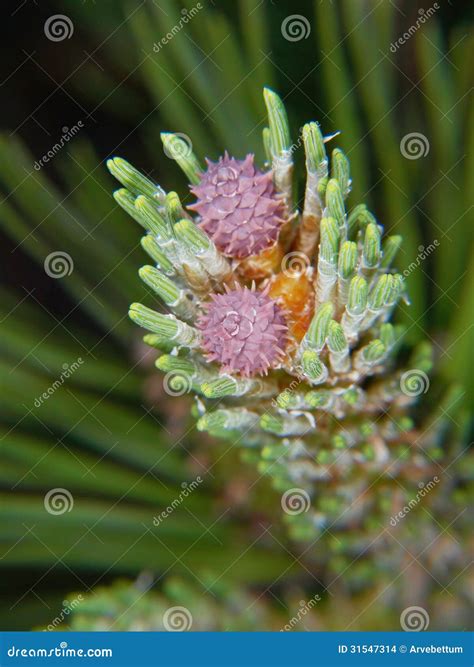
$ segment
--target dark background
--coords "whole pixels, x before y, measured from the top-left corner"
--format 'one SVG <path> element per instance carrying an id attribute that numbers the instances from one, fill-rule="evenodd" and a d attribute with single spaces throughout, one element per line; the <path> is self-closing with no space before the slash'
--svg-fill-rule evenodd
<path id="1" fill-rule="evenodd" d="M 0 81 L 1 90 L 0 127 L 6 137 L 26 143 L 33 158 L 38 160 L 57 140 L 64 126 L 71 127 L 81 118 L 85 126 L 80 133 L 80 141 L 90 141 L 101 163 L 117 152 L 167 188 L 179 181 L 176 168 L 163 158 L 159 138 L 160 129 L 187 130 L 181 126 L 169 128 L 169 115 L 165 120 L 159 110 L 152 111 L 156 103 L 138 65 L 141 49 L 124 22 L 124 16 L 153 4 L 149 2 L 114 2 L 108 0 L 63 2 L 28 1 L 22 2 L 2 2 Z M 320 113 L 333 107 L 321 65 L 323 46 L 315 35 L 294 45 L 282 39 L 279 25 L 288 14 L 312 15 L 315 2 L 264 2 L 269 20 L 268 30 L 273 63 L 273 85 L 285 100 L 294 131 L 309 119 L 321 120 L 326 134 L 338 130 L 340 117 L 321 118 Z M 78 308 L 73 296 L 60 281 L 51 280 L 43 270 L 4 228 L 0 229 L 0 276 L 3 285 L 19 299 L 29 290 L 51 315 L 62 320 L 71 329 L 86 329 L 102 341 L 97 353 L 106 348 L 119 358 L 129 354 L 131 334 L 121 342 L 83 308 Z M 356 84 L 349 92 L 351 111 L 366 131 L 366 181 L 372 185 L 366 198 L 385 224 L 390 227 L 387 193 L 381 185 L 380 162 L 380 139 L 373 129 L 377 124 L 368 116 L 360 68 L 354 61 L 348 38 L 352 31 L 341 3 L 322 0 L 334 6 L 342 39 L 336 54 L 346 62 L 346 75 Z M 397 65 L 390 70 L 390 94 L 400 103 L 389 118 L 398 137 L 414 129 L 430 134 L 430 108 L 420 88 L 423 75 L 416 57 L 414 37 L 393 57 Z M 448 345 L 446 336 L 457 315 L 450 301 L 462 299 L 461 284 L 449 278 L 456 290 L 445 297 L 446 284 L 440 282 L 446 269 L 433 257 L 424 268 L 425 278 L 420 290 L 425 302 L 420 309 L 423 328 L 441 346 Z M 7 602 L 1 624 L 25 628 L 27 617 L 33 625 L 48 621 L 51 616 L 39 600 L 30 596 L 22 605 L 21 620 L 8 604 L 35 583 L 43 569 L 32 562 L 30 566 L 10 567 L 1 574 Z M 427 244 L 434 238 L 429 215 L 423 206 L 438 165 L 403 163 L 413 187 L 417 235 Z M 472 25 L 473 5 L 467 0 L 440 1 L 441 9 L 433 19 L 446 52 L 456 32 L 467 34 Z M 67 568 L 55 567 L 35 590 L 35 595 L 58 603 L 68 591 L 78 587 Z M 57 44 L 46 39 L 42 28 L 47 17 L 56 13 L 68 14 L 74 21 L 74 37 Z M 393 0 L 395 21 L 390 38 L 395 39 L 415 21 L 420 7 L 429 7 L 431 3 Z M 466 245 L 460 235 L 469 227 L 467 217 L 453 232 L 458 249 L 449 265 L 456 278 L 464 275 L 467 264 Z M 209 2 L 206 11 L 225 15 L 237 32 L 237 43 L 242 43 L 236 2 Z M 66 197 L 70 188 L 60 173 L 67 159 L 63 154 L 43 169 Z M 214 158 L 223 147 L 211 120 L 202 120 L 204 134 L 209 137 L 209 154 Z M 90 563 L 85 564 L 81 576 L 88 585 L 97 579 L 93 548 Z M 462 157 L 465 143 L 461 127 L 454 152 Z M 472 63 L 466 63 L 465 80 L 472 83 Z M 102 584 L 115 578 L 115 571 L 102 576 Z M 366 69 L 369 74 L 373 66 L 368 51 Z M 392 199 L 404 197 L 394 185 Z M 456 364 L 466 374 L 461 355 Z M 451 169 L 440 157 L 440 168 Z M 372 91 L 375 101 L 379 93 L 375 84 Z M 452 79 L 444 78 L 447 87 L 452 86 Z M 131 238 L 138 239 L 138 232 L 130 231 Z M 3 186 L 3 195 L 9 197 L 8 187 Z M 116 185 L 110 177 L 110 194 Z M 451 195 L 458 196 L 456 182 Z M 236 140 L 229 125 L 229 138 Z M 402 208 L 410 208 L 411 204 L 403 201 Z M 414 307 L 420 306 L 415 292 Z M 199 104 L 193 105 L 200 115 Z"/>

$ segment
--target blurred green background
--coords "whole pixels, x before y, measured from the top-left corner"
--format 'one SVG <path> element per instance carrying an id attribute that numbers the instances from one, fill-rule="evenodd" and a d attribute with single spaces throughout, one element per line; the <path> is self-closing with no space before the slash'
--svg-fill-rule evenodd
<path id="1" fill-rule="evenodd" d="M 1 286 L 1 397 L 0 425 L 3 607 L 0 618 L 1 628 L 25 629 L 49 623 L 67 594 L 149 570 L 157 577 L 213 572 L 215 580 L 232 572 L 232 581 L 264 589 L 282 575 L 304 586 L 305 572 L 287 552 L 270 490 L 260 484 L 247 493 L 253 476 L 234 452 L 196 435 L 189 412 L 190 401 L 167 396 L 135 329 L 127 319 L 128 304 L 147 297 L 136 275 L 145 258 L 139 245 L 140 231 L 116 205 L 111 195 L 115 185 L 103 162 L 113 154 L 126 158 L 166 189 L 177 189 L 187 202 L 187 186 L 175 163 L 164 155 L 159 135 L 164 129 L 190 135 L 196 154 L 216 158 L 225 148 L 238 157 L 251 150 L 262 160 L 263 85 L 273 86 L 286 102 L 295 141 L 304 121 L 319 120 L 325 134 L 342 131 L 337 141 L 351 159 L 353 187 L 350 203 L 366 202 L 388 231 L 405 236 L 398 264 L 402 273 L 430 243 L 437 247 L 407 278 L 412 304 L 401 312 L 411 340 L 430 338 L 445 382 L 461 382 L 469 396 L 473 374 L 468 362 L 472 344 L 472 188 L 474 129 L 471 56 L 474 43 L 471 3 L 439 1 L 439 7 L 399 48 L 390 48 L 433 4 L 399 0 L 236 1 L 48 2 L 7 2 L 3 4 L 1 83 L 3 90 L 0 184 Z M 164 525 L 158 540 L 151 528 L 155 509 L 175 499 L 183 485 L 212 463 L 214 473 Z M 67 488 L 74 497 L 74 510 L 57 517 L 44 512 L 44 493 L 55 487 Z M 68 39 L 53 42 L 45 33 L 45 20 L 58 13 L 68 16 L 74 29 Z M 44 263 L 49 253 L 66 252 L 74 264 L 70 274 L 55 280 L 46 273 Z M 309 32 L 293 42 L 282 34 L 282 22 L 295 13 L 306 18 Z M 424 135 L 425 157 L 407 159 L 399 145 L 410 133 Z M 41 169 L 34 167 L 68 129 L 80 125 L 78 133 Z M 81 366 L 40 407 L 34 402 L 80 357 Z M 153 48 L 182 19 L 184 8 L 195 15 L 166 45 Z M 261 531 L 272 524 L 271 538 Z"/>

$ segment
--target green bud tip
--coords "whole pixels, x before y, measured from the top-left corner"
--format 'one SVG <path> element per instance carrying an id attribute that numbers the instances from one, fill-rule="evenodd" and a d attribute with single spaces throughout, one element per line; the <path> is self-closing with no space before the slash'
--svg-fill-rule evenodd
<path id="1" fill-rule="evenodd" d="M 228 377 L 221 377 L 202 384 L 201 386 L 201 390 L 205 397 L 212 399 L 227 396 L 235 395 L 237 387 L 237 383 L 235 379 Z"/>
<path id="2" fill-rule="evenodd" d="M 328 332 L 329 324 L 335 308 L 331 302 L 326 302 L 319 307 L 311 322 L 305 337 L 305 340 L 308 346 L 317 350 L 321 350 L 325 343 Z"/>
<path id="3" fill-rule="evenodd" d="M 200 431 L 211 431 L 216 430 L 225 429 L 226 425 L 226 419 L 224 414 L 219 411 L 214 412 L 206 413 L 198 420 L 197 425 L 197 429 Z"/>
<path id="4" fill-rule="evenodd" d="M 367 225 L 365 233 L 363 251 L 363 259 L 366 267 L 373 268 L 377 266 L 380 258 L 380 248 L 381 234 L 377 224 L 371 223 Z"/>
<path id="5" fill-rule="evenodd" d="M 370 295 L 370 307 L 374 310 L 379 310 L 389 303 L 390 303 L 393 291 L 393 276 L 390 274 L 385 274 L 380 276 L 375 286 Z"/>
<path id="6" fill-rule="evenodd" d="M 335 264 L 338 250 L 339 240 L 339 229 L 336 220 L 332 217 L 322 218 L 320 227 L 321 233 L 321 245 L 320 249 L 322 257 L 327 261 Z"/>
<path id="7" fill-rule="evenodd" d="M 319 126 L 315 121 L 304 125 L 302 132 L 303 141 L 305 149 L 306 159 L 306 164 L 308 171 L 315 172 L 324 169 L 327 158 L 322 134 Z"/>
<path id="8" fill-rule="evenodd" d="M 391 293 L 389 299 L 389 303 L 395 303 L 403 293 L 405 290 L 405 285 L 404 278 L 399 274 L 392 274 L 392 288 Z"/>
<path id="9" fill-rule="evenodd" d="M 329 215 L 335 219 L 340 226 L 345 218 L 345 211 L 344 200 L 339 181 L 333 178 L 328 181 L 326 192 L 326 205 L 328 209 Z"/>
<path id="10" fill-rule="evenodd" d="M 363 350 L 363 356 L 365 361 L 369 363 L 374 363 L 380 360 L 384 355 L 386 350 L 384 345 L 381 340 L 377 339 L 370 342 Z"/>
<path id="11" fill-rule="evenodd" d="M 348 279 L 354 271 L 357 264 L 358 255 L 356 242 L 346 241 L 341 246 L 339 254 L 338 268 L 338 272 L 341 278 Z"/>
<path id="12" fill-rule="evenodd" d="M 280 408 L 285 409 L 290 409 L 296 406 L 298 402 L 296 394 L 290 389 L 286 389 L 278 395 L 276 399 L 276 402 Z"/>
<path id="13" fill-rule="evenodd" d="M 176 319 L 171 316 L 165 316 L 139 303 L 134 303 L 130 305 L 129 313 L 129 317 L 137 324 L 148 330 L 161 336 L 166 339 L 172 339 L 177 335 L 178 329 L 178 324 Z"/>
<path id="14" fill-rule="evenodd" d="M 172 225 L 180 220 L 184 215 L 184 210 L 181 203 L 180 199 L 176 192 L 171 192 L 166 195 L 165 204 L 165 208 L 169 223 Z"/>
<path id="15" fill-rule="evenodd" d="M 139 275 L 142 280 L 146 284 L 163 300 L 165 304 L 170 305 L 174 304 L 179 299 L 180 291 L 172 281 L 161 273 L 157 268 L 147 265 L 139 269 Z"/>
<path id="16" fill-rule="evenodd" d="M 358 204 L 351 212 L 348 217 L 347 224 L 348 222 L 348 234 L 350 237 L 354 237 L 358 229 L 363 230 L 370 224 L 377 224 L 375 217 L 370 213 L 365 204 Z"/>
<path id="17" fill-rule="evenodd" d="M 159 189 L 152 181 L 142 174 L 129 163 L 125 160 L 116 156 L 115 158 L 107 160 L 107 166 L 112 175 L 118 180 L 135 195 L 143 194 L 151 197 L 155 197 Z"/>
<path id="18" fill-rule="evenodd" d="M 349 160 L 341 149 L 337 148 L 332 151 L 332 177 L 338 181 L 340 186 L 343 197 L 347 196 L 350 189 L 351 182 L 350 177 L 350 169 Z"/>
<path id="19" fill-rule="evenodd" d="M 263 430 L 269 432 L 279 435 L 279 434 L 283 433 L 283 421 L 280 417 L 266 413 L 261 417 L 260 421 L 260 425 Z"/>
<path id="20" fill-rule="evenodd" d="M 177 238 L 190 248 L 193 252 L 201 252 L 209 248 L 211 241 L 207 235 L 203 232 L 191 221 L 186 219 L 183 219 L 175 224 L 174 228 Z"/>
<path id="21" fill-rule="evenodd" d="M 141 238 L 141 245 L 144 250 L 159 267 L 163 271 L 167 274 L 170 275 L 174 274 L 173 264 L 162 251 L 160 246 L 155 237 L 151 234 L 148 234 Z"/>
<path id="22" fill-rule="evenodd" d="M 200 180 L 200 176 L 202 168 L 192 150 L 192 144 L 190 138 L 183 134 L 182 135 L 164 132 L 160 134 L 163 144 L 165 155 L 171 159 L 175 160 L 181 168 L 192 184 L 198 184 Z"/>
<path id="23" fill-rule="evenodd" d="M 156 367 L 163 372 L 178 371 L 188 378 L 193 377 L 196 371 L 194 363 L 187 359 L 173 355 L 165 354 L 158 358 L 155 363 Z"/>
<path id="24" fill-rule="evenodd" d="M 305 401 L 313 408 L 321 408 L 329 404 L 331 396 L 330 392 L 321 390 L 317 391 L 313 390 L 306 393 L 305 397 Z"/>
<path id="25" fill-rule="evenodd" d="M 353 314 L 359 315 L 363 313 L 367 305 L 368 289 L 368 285 L 365 279 L 359 276 L 355 276 L 351 281 L 349 289 L 347 309 Z"/>
<path id="26" fill-rule="evenodd" d="M 264 88 L 264 99 L 268 114 L 272 148 L 275 152 L 275 154 L 279 154 L 290 149 L 291 143 L 288 120 L 286 111 L 282 101 L 278 95 L 269 88 Z"/>
<path id="27" fill-rule="evenodd" d="M 306 350 L 302 356 L 302 365 L 305 375 L 313 381 L 324 380 L 327 372 L 316 351 L 312 350 Z"/>
<path id="28" fill-rule="evenodd" d="M 157 334 L 147 334 L 143 336 L 143 342 L 147 345 L 156 349 L 163 351 L 172 349 L 174 344 L 167 338 L 165 338 Z"/>
<path id="29" fill-rule="evenodd" d="M 168 239 L 170 236 L 170 230 L 165 220 L 160 213 L 155 203 L 146 196 L 140 195 L 135 199 L 135 207 L 144 220 L 144 223 L 152 234 L 156 235 L 164 239 Z"/>
<path id="30" fill-rule="evenodd" d="M 333 320 L 329 323 L 328 332 L 328 346 L 331 352 L 345 352 L 348 348 L 348 344 L 341 324 Z"/>

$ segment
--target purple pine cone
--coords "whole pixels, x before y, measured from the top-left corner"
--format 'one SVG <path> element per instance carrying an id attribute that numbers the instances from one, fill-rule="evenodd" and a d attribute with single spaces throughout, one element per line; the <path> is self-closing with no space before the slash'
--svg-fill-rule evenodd
<path id="1" fill-rule="evenodd" d="M 191 187 L 191 191 L 197 196 L 198 201 L 188 208 L 197 212 L 201 217 L 200 226 L 212 239 L 221 252 L 229 257 L 242 258 L 257 254 L 269 247 L 276 241 L 282 224 L 285 208 L 282 199 L 276 192 L 273 184 L 271 172 L 262 173 L 254 165 L 254 156 L 250 153 L 243 161 L 230 158 L 227 153 L 215 163 L 206 160 L 209 169 L 201 175 L 201 184 Z"/>
<path id="2" fill-rule="evenodd" d="M 269 369 L 277 366 L 282 360 L 286 346 L 288 329 L 282 310 L 275 300 L 268 296 L 267 291 L 254 291 L 247 288 L 238 287 L 223 294 L 211 294 L 211 302 L 206 304 L 206 313 L 199 318 L 198 327 L 203 333 L 203 348 L 208 359 L 220 363 L 223 372 L 238 373 L 246 377 L 267 373 Z"/>

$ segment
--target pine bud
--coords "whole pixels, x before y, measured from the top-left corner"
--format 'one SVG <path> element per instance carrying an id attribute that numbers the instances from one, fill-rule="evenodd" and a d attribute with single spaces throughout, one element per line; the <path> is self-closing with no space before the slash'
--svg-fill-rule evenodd
<path id="1" fill-rule="evenodd" d="M 107 166 L 112 175 L 124 185 L 129 191 L 135 195 L 146 195 L 151 198 L 161 200 L 163 193 L 161 189 L 149 179 L 137 170 L 125 160 L 118 157 L 107 160 Z"/>
<path id="2" fill-rule="evenodd" d="M 351 186 L 350 171 L 350 167 L 348 159 L 342 150 L 335 148 L 332 153 L 332 170 L 331 172 L 332 178 L 338 180 L 343 198 L 346 198 L 350 191 Z"/>
<path id="3" fill-rule="evenodd" d="M 364 268 L 371 269 L 375 268 L 378 264 L 380 257 L 380 250 L 381 234 L 379 229 L 376 224 L 371 223 L 366 226 L 362 257 L 362 265 Z"/>
<path id="4" fill-rule="evenodd" d="M 338 180 L 333 178 L 328 181 L 326 189 L 326 198 L 327 216 L 334 219 L 337 223 L 339 229 L 343 228 L 345 221 L 345 211 L 344 200 L 340 185 Z"/>
<path id="5" fill-rule="evenodd" d="M 172 133 L 161 133 L 161 138 L 163 143 L 165 154 L 176 161 L 188 178 L 190 183 L 196 184 L 199 183 L 202 168 L 194 154 L 190 145 L 180 136 Z"/>

